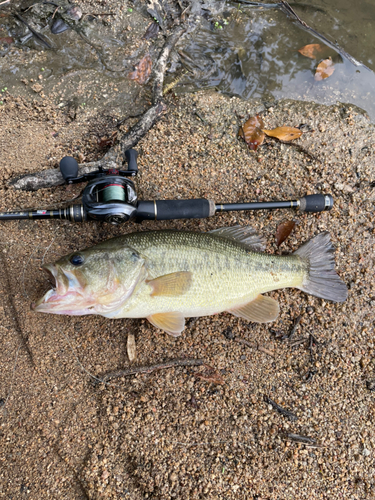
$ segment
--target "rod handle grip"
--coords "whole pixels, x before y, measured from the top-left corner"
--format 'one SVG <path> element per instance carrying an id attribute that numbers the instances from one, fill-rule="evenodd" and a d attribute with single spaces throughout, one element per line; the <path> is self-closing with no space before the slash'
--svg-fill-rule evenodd
<path id="1" fill-rule="evenodd" d="M 307 195 L 299 200 L 300 202 L 300 210 L 304 212 L 316 213 L 332 209 L 333 205 L 333 197 L 329 194 L 314 194 L 312 195 Z"/>
<path id="2" fill-rule="evenodd" d="M 184 219 L 205 218 L 215 214 L 215 205 L 213 201 L 205 199 L 193 199 L 191 200 L 169 200 L 147 201 L 142 201 L 138 202 L 136 219 L 141 220 L 161 220 Z"/>

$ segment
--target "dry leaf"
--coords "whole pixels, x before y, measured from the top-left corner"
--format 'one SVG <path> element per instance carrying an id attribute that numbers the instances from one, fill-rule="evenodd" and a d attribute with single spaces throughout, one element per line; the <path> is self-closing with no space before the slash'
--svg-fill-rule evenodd
<path id="1" fill-rule="evenodd" d="M 127 343 L 127 351 L 128 357 L 131 362 L 135 360 L 136 358 L 136 345 L 135 338 L 134 334 L 128 334 Z"/>
<path id="2" fill-rule="evenodd" d="M 15 40 L 11 37 L 3 37 L 1 38 L 0 39 L 0 43 L 12 44 L 14 41 Z"/>
<path id="3" fill-rule="evenodd" d="M 136 68 L 133 72 L 129 74 L 129 78 L 134 80 L 140 84 L 142 85 L 143 84 L 147 82 L 151 74 L 152 66 L 152 61 L 150 56 L 146 54 L 141 60 L 136 67 Z"/>
<path id="4" fill-rule="evenodd" d="M 148 27 L 145 33 L 142 38 L 146 40 L 152 39 L 157 37 L 160 29 L 160 25 L 156 22 L 153 21 Z"/>
<path id="5" fill-rule="evenodd" d="M 319 44 L 309 44 L 299 49 L 298 52 L 302 54 L 302 55 L 311 59 L 316 59 L 322 51 L 323 52 L 326 48 L 326 47 Z"/>
<path id="6" fill-rule="evenodd" d="M 327 78 L 332 75 L 335 69 L 331 57 L 329 57 L 329 58 L 322 61 L 317 67 L 314 79 L 316 80 L 314 81 L 320 81 Z"/>
<path id="7" fill-rule="evenodd" d="M 263 143 L 265 136 L 264 132 L 261 129 L 264 125 L 262 118 L 257 115 L 255 117 L 251 117 L 240 129 L 238 135 L 243 138 L 245 142 L 251 150 L 256 150 Z"/>
<path id="8" fill-rule="evenodd" d="M 117 137 L 117 131 L 114 131 L 110 137 L 105 136 L 98 139 L 98 145 L 100 149 L 103 149 L 109 146 L 113 146 L 115 141 Z"/>
<path id="9" fill-rule="evenodd" d="M 203 365 L 207 368 L 205 372 L 195 373 L 195 377 L 196 377 L 204 381 L 205 381 L 218 385 L 223 385 L 224 381 L 222 377 L 215 369 L 208 365 Z"/>
<path id="10" fill-rule="evenodd" d="M 288 222 L 281 223 L 278 227 L 276 233 L 276 243 L 278 247 L 284 242 L 291 233 L 294 228 L 296 224 L 294 221 L 286 221 Z"/>
<path id="11" fill-rule="evenodd" d="M 273 137 L 274 137 L 282 141 L 286 142 L 299 138 L 302 134 L 303 133 L 300 129 L 292 127 L 284 126 L 280 127 L 278 127 L 274 129 L 270 130 L 263 129 L 262 131 L 267 135 Z"/>

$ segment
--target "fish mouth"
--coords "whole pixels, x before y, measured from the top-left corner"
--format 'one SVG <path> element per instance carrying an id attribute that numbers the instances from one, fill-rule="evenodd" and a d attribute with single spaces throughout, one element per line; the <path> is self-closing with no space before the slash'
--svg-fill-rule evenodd
<path id="1" fill-rule="evenodd" d="M 43 265 L 43 269 L 47 274 L 54 284 L 52 289 L 48 290 L 42 298 L 31 304 L 31 310 L 38 312 L 73 315 L 80 315 L 93 314 L 95 302 L 90 297 L 86 297 L 84 288 L 73 273 L 64 271 L 56 265 L 51 264 Z"/>

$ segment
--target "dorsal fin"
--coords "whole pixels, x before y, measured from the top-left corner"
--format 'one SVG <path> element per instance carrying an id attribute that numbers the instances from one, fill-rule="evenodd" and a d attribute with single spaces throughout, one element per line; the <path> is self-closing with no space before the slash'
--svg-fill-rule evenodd
<path id="1" fill-rule="evenodd" d="M 259 252 L 264 250 L 266 245 L 264 240 L 253 228 L 246 226 L 245 227 L 237 225 L 237 226 L 219 228 L 211 231 L 209 233 L 214 235 L 241 243 L 246 246 L 255 251 Z"/>

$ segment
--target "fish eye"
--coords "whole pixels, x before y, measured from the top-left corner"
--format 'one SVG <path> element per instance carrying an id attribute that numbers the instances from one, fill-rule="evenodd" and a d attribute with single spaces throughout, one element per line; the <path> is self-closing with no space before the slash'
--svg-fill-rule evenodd
<path id="1" fill-rule="evenodd" d="M 70 263 L 75 266 L 79 266 L 83 264 L 84 262 L 84 257 L 80 254 L 74 254 L 70 259 Z"/>

